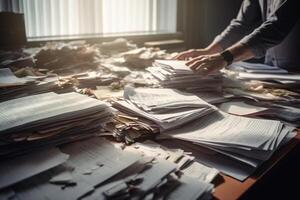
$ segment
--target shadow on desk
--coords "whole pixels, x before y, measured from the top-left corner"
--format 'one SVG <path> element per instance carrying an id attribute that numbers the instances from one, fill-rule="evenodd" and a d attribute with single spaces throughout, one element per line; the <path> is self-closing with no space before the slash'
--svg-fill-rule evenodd
<path id="1" fill-rule="evenodd" d="M 243 195 L 241 199 L 244 200 L 273 199 L 300 199 L 300 145 L 298 141 L 297 146 L 293 149 L 278 163 L 261 179 Z"/>
<path id="2" fill-rule="evenodd" d="M 222 175 L 224 182 L 220 184 L 216 184 L 214 195 L 214 199 L 225 200 L 233 200 L 238 199 L 247 200 L 268 199 L 266 200 L 281 199 L 300 199 L 298 184 L 294 184 L 291 182 L 300 181 L 300 174 L 298 173 L 300 168 L 299 160 L 300 154 L 300 131 L 288 144 L 283 146 L 275 152 L 273 156 L 261 166 L 257 169 L 255 173 L 243 182 L 241 182 L 225 175 Z"/>
<path id="3" fill-rule="evenodd" d="M 265 200 L 282 199 L 300 199 L 300 184 L 294 184 L 291 182 L 300 182 L 300 143 L 300 130 L 297 135 L 288 143 L 277 150 L 272 157 L 261 166 L 249 177 L 245 181 L 241 182 L 228 176 L 221 174 L 212 182 L 215 184 L 215 190 L 213 194 L 213 199 L 218 200 L 236 200 L 234 199 L 250 200 L 267 199 Z M 192 145 L 182 141 L 180 141 L 180 147 L 186 151 L 194 153 Z M 165 140 L 162 144 L 170 148 L 175 147 L 171 145 L 177 145 L 176 141 L 170 142 L 170 140 Z M 167 146 L 168 144 L 172 146 Z M 199 149 L 198 145 L 197 149 Z"/>

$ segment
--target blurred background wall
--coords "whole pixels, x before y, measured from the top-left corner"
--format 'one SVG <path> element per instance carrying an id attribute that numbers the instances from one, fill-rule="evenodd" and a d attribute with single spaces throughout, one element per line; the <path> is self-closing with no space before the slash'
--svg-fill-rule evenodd
<path id="1" fill-rule="evenodd" d="M 241 4 L 243 0 L 180 0 L 178 6 L 182 8 L 178 12 L 178 20 L 179 26 L 178 28 L 184 32 L 184 37 L 186 48 L 200 48 L 204 47 L 210 43 L 214 38 L 217 35 L 226 27 L 232 18 L 236 17 Z"/>

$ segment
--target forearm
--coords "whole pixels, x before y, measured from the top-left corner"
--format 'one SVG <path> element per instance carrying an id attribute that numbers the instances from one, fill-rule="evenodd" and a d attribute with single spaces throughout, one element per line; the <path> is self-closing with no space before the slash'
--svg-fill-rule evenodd
<path id="1" fill-rule="evenodd" d="M 240 43 L 236 43 L 236 44 L 228 48 L 227 50 L 229 50 L 233 56 L 233 62 L 235 62 L 244 61 L 252 58 L 256 56 L 255 55 L 248 46 Z"/>
<path id="2" fill-rule="evenodd" d="M 175 59 L 182 60 L 186 60 L 188 58 L 194 58 L 203 55 L 210 55 L 219 53 L 223 51 L 223 48 L 216 42 L 212 42 L 210 45 L 205 48 L 201 49 L 191 49 L 176 56 Z"/>
<path id="3" fill-rule="evenodd" d="M 207 51 L 208 54 L 214 54 L 222 52 L 224 50 L 221 45 L 217 42 L 213 41 L 215 42 L 213 42 L 203 50 Z"/>
<path id="4" fill-rule="evenodd" d="M 239 41 L 245 36 L 252 32 L 254 28 L 258 26 L 261 22 L 262 18 L 261 17 L 261 13 L 260 6 L 258 2 L 258 0 L 244 0 L 242 4 L 239 12 L 236 18 L 232 20 L 231 21 L 230 23 L 223 32 L 216 37 L 215 36 L 214 42 L 218 43 L 223 49 L 226 49 L 233 45 L 237 42 Z"/>
<path id="5" fill-rule="evenodd" d="M 283 0 L 279 0 L 275 2 L 277 2 L 277 6 L 274 10 L 272 15 L 268 16 L 266 21 L 264 22 L 251 33 L 244 37 L 240 42 L 240 43 L 248 46 L 257 58 L 264 56 L 267 49 L 271 48 L 281 43 L 286 37 L 290 32 L 295 25 L 300 19 L 300 13 L 297 5 L 297 1 L 289 0 L 290 1 Z"/>
<path id="6" fill-rule="evenodd" d="M 221 69 L 225 67 L 231 63 L 232 61 L 235 62 L 247 60 L 254 57 L 254 55 L 250 48 L 240 43 L 238 43 L 226 49 L 226 51 L 230 51 L 232 55 L 233 60 L 231 61 L 227 60 L 224 51 L 224 54 L 219 53 L 215 53 L 210 55 L 203 55 L 189 61 L 185 64 L 189 67 L 194 71 L 203 75 L 206 75 L 213 72 Z"/>

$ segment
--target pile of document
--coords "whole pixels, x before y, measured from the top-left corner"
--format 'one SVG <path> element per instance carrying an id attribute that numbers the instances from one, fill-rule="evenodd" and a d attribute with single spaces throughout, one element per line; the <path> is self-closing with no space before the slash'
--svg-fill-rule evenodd
<path id="1" fill-rule="evenodd" d="M 215 107 L 207 103 L 200 98 L 195 95 L 178 91 L 173 89 L 157 88 L 138 88 L 126 87 L 124 90 L 124 100 L 112 100 L 113 106 L 122 112 L 135 116 L 139 116 L 150 120 L 157 124 L 160 128 L 161 131 L 169 130 L 174 128 L 179 127 L 195 119 L 200 118 L 209 114 L 217 110 Z"/>
<path id="2" fill-rule="evenodd" d="M 157 59 L 166 59 L 171 54 L 166 53 L 166 51 L 155 48 L 149 48 L 144 47 L 136 49 L 120 54 L 123 56 L 125 62 L 123 63 L 127 66 L 131 68 L 135 68 L 144 69 L 151 66 L 153 62 Z"/>
<path id="3" fill-rule="evenodd" d="M 78 199 L 98 199 L 156 199 L 160 198 L 165 199 L 186 199 L 191 200 L 211 198 L 211 194 L 214 187 L 210 182 L 215 178 L 218 173 L 216 169 L 210 168 L 193 161 L 193 157 L 189 156 L 182 149 L 168 149 L 150 141 L 145 144 L 137 144 L 123 150 L 116 144 L 114 144 L 105 139 L 98 137 L 61 146 L 60 148 L 52 148 L 17 157 L 14 159 L 2 161 L 0 167 L 1 180 L 0 181 L 0 199 L 50 199 L 48 200 L 65 199 L 69 200 Z"/>
<path id="4" fill-rule="evenodd" d="M 9 69 L 11 68 L 1 68 L 0 71 L 0 87 L 2 88 L 14 86 L 18 86 L 23 85 L 34 82 L 34 79 L 26 78 L 20 78 L 16 77 L 14 73 Z"/>
<path id="5" fill-rule="evenodd" d="M 8 51 L 0 50 L 0 68 L 5 68 L 10 67 L 16 69 L 22 68 L 25 67 L 32 67 L 34 66 L 34 62 L 32 57 L 31 57 L 30 53 L 25 52 L 24 49 L 18 49 L 20 50 Z"/>
<path id="6" fill-rule="evenodd" d="M 222 77 L 220 73 L 207 76 L 202 76 L 194 72 L 188 67 L 185 64 L 186 61 L 168 60 L 157 60 L 153 63 L 153 67 L 146 69 L 151 72 L 154 77 L 159 81 L 162 87 L 170 88 L 174 88 L 194 93 L 202 91 L 221 91 L 222 87 Z"/>
<path id="7" fill-rule="evenodd" d="M 300 108 L 290 105 L 291 106 L 286 105 L 282 105 L 274 103 L 265 103 L 247 100 L 241 101 L 243 100 L 236 100 L 228 102 L 224 102 L 218 105 L 219 109 L 223 111 L 231 114 L 243 116 L 256 117 L 275 119 L 280 120 L 287 124 L 289 124 L 296 127 L 300 127 Z"/>
<path id="8" fill-rule="evenodd" d="M 65 76 L 59 77 L 59 81 L 62 82 L 67 82 L 75 88 L 84 89 L 96 89 L 98 85 L 105 86 L 109 85 L 120 80 L 116 75 L 110 74 L 102 73 L 102 71 L 96 72 L 89 72 L 73 74 L 69 76 Z"/>
<path id="9" fill-rule="evenodd" d="M 151 161 L 152 167 L 145 171 L 142 170 L 139 176 L 150 177 L 144 180 L 139 187 L 142 191 L 146 191 L 152 188 L 151 193 L 145 196 L 145 198 L 154 197 L 154 199 L 165 197 L 165 199 L 210 199 L 213 186 L 211 183 L 218 174 L 220 172 L 213 168 L 208 167 L 194 160 L 194 157 L 189 155 L 190 154 L 177 147 L 170 149 L 152 141 L 145 141 L 142 143 L 136 143 L 125 148 L 124 151 L 137 153 L 144 157 L 144 162 L 148 160 L 149 165 L 149 159 L 156 158 Z M 136 166 L 136 170 L 141 168 Z"/>
<path id="10" fill-rule="evenodd" d="M 291 73 L 283 69 L 276 67 L 262 64 L 258 64 L 239 62 L 228 67 L 229 70 L 225 70 L 224 88 L 224 92 L 231 94 L 240 99 L 243 105 L 239 104 L 241 112 L 236 108 L 234 112 L 230 111 L 234 114 L 243 115 L 244 110 L 248 109 L 248 112 L 257 116 L 262 116 L 267 118 L 278 119 L 296 126 L 299 126 L 299 120 L 300 114 L 299 110 L 300 96 L 300 91 L 298 87 L 300 80 L 300 75 Z M 261 107 L 265 109 L 262 113 L 261 111 Z M 224 105 L 223 106 L 224 111 L 227 111 Z M 228 104 L 226 107 L 229 109 Z M 252 110 L 248 107 L 252 107 Z"/>
<path id="11" fill-rule="evenodd" d="M 253 74 L 264 74 L 266 77 L 267 75 L 268 74 L 288 74 L 288 71 L 284 69 L 274 66 L 270 66 L 265 64 L 257 63 L 239 62 L 235 63 L 234 63 L 227 67 L 227 69 L 235 71 L 243 72 Z"/>
<path id="12" fill-rule="evenodd" d="M 163 135 L 182 140 L 201 146 L 223 155 L 223 157 L 227 157 L 235 161 L 235 164 L 225 167 L 219 167 L 213 161 L 209 161 L 209 165 L 213 166 L 228 175 L 243 181 L 258 167 L 272 155 L 279 147 L 287 142 L 296 135 L 296 130 L 292 127 L 284 124 L 279 121 L 271 120 L 249 118 L 245 117 L 232 115 L 219 111 L 194 121 L 186 125 L 171 131 L 164 132 Z M 247 166 L 245 171 L 241 170 L 243 168 L 235 169 L 236 165 Z"/>
<path id="13" fill-rule="evenodd" d="M 132 50 L 137 48 L 137 45 L 132 43 L 127 40 L 123 38 L 118 38 L 113 41 L 109 42 L 104 42 L 98 45 L 99 44 L 94 45 L 94 47 L 96 47 L 100 50 L 101 54 L 112 56 L 113 56 L 120 53 Z"/>
<path id="14" fill-rule="evenodd" d="M 46 149 L 21 156 L 16 157 L 13 159 L 2 161 L 0 169 L 1 176 L 0 187 L 0 197 L 6 196 L 24 200 L 31 199 L 78 199 L 86 194 L 93 192 L 95 187 L 102 183 L 139 160 L 139 156 L 128 153 L 124 153 L 120 150 L 116 149 L 109 141 L 99 138 L 92 138 L 94 139 L 85 140 L 65 145 L 59 148 Z"/>
<path id="15" fill-rule="evenodd" d="M 212 182 L 219 172 L 217 169 L 208 167 L 199 163 L 195 161 L 195 157 L 189 152 L 183 150 L 177 147 L 169 148 L 163 145 L 158 143 L 151 140 L 147 140 L 142 143 L 135 143 L 130 146 L 126 146 L 125 150 L 136 152 L 140 153 L 141 155 L 149 157 L 153 157 L 170 161 L 176 164 L 178 169 L 180 169 L 182 173 L 188 176 L 207 182 Z"/>
<path id="16" fill-rule="evenodd" d="M 261 96 L 262 100 L 264 95 L 267 96 L 266 94 L 267 92 L 271 93 L 275 96 L 273 100 L 279 100 L 275 97 L 281 98 L 281 100 L 292 100 L 284 97 L 288 95 L 297 95 L 299 98 L 299 90 L 296 86 L 300 83 L 300 75 L 298 74 L 289 73 L 287 70 L 272 66 L 261 64 L 257 64 L 242 62 L 237 63 L 233 64 L 228 67 L 229 70 L 224 70 L 226 78 L 232 81 L 230 85 L 225 84 L 225 87 L 228 88 L 233 87 L 231 88 L 247 89 L 253 92 L 262 93 Z M 272 95 L 270 95 L 268 100 L 272 100 Z M 259 98 L 258 95 L 252 97 Z M 266 91 L 262 90 L 265 89 Z M 248 95 L 251 96 L 251 94 Z"/>
<path id="17" fill-rule="evenodd" d="M 34 76 L 16 77 L 14 73 L 8 68 L 2 68 L 0 71 L 0 102 L 16 98 L 18 98 L 30 95 L 37 94 L 54 91 L 57 92 L 63 92 L 72 91 L 71 85 L 66 85 L 62 84 L 57 76 L 47 77 L 49 76 Z"/>
<path id="18" fill-rule="evenodd" d="M 62 43 L 56 42 L 48 43 L 42 48 L 34 55 L 35 64 L 37 68 L 42 68 L 52 70 L 57 73 L 64 74 L 69 74 L 74 72 L 74 71 L 78 72 L 85 71 L 88 69 L 96 69 L 99 63 L 99 54 L 98 49 L 89 45 L 82 41 L 76 41 L 78 42 Z"/>
<path id="19" fill-rule="evenodd" d="M 102 128 L 101 123 L 102 123 L 110 119 L 112 115 L 112 110 L 107 104 L 98 100 L 80 94 L 74 93 L 57 94 L 55 93 L 45 93 L 38 95 L 34 95 L 7 101 L 0 103 L 0 113 L 1 117 L 0 126 L 0 136 L 1 140 L 0 149 L 0 157 L 10 157 L 14 155 L 25 153 L 27 151 L 33 151 L 37 148 L 44 146 L 51 146 L 91 136 L 100 132 Z"/>
<path id="20" fill-rule="evenodd" d="M 126 144 L 132 144 L 138 141 L 142 141 L 146 139 L 154 139 L 155 135 L 159 133 L 159 127 L 154 123 L 147 119 L 130 116 L 127 114 L 119 112 L 117 112 L 110 121 L 107 122 L 103 124 L 103 128 L 112 134 L 112 135 L 118 142 L 122 142 Z"/>
<path id="21" fill-rule="evenodd" d="M 277 149 L 295 135 L 295 131 L 293 127 L 282 123 L 280 121 L 250 118 L 228 114 L 219 110 L 214 106 L 207 103 L 197 96 L 189 93 L 180 92 L 174 89 L 158 88 L 136 88 L 126 87 L 124 91 L 124 100 L 113 100 L 114 107 L 131 116 L 145 118 L 152 121 L 160 127 L 160 134 L 157 139 L 171 138 L 185 141 L 218 153 L 222 160 L 230 158 L 233 166 L 221 167 L 213 162 L 208 163 L 203 162 L 208 165 L 214 167 L 227 174 L 240 180 L 244 180 L 256 170 L 264 161 L 268 160 Z M 236 172 L 233 168 L 238 165 L 244 165 Z"/>
<path id="22" fill-rule="evenodd" d="M 183 164 L 194 164 L 193 158 L 180 149 L 164 149 L 158 144 L 151 142 L 147 142 L 143 144 L 138 143 L 133 146 L 126 147 L 123 151 L 123 154 L 128 153 L 142 156 L 141 159 L 133 165 L 98 187 L 95 190 L 90 196 L 87 196 L 83 199 L 114 199 L 118 198 L 137 199 L 156 199 L 160 198 L 167 199 L 210 199 L 213 188 L 213 185 L 209 183 L 214 179 L 218 172 L 217 170 L 204 166 L 199 163 L 196 163 L 204 170 L 193 171 L 192 168 Z"/>

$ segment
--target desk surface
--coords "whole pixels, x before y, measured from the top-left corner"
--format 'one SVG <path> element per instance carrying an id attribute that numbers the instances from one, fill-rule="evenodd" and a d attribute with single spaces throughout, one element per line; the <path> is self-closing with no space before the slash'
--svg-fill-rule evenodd
<path id="1" fill-rule="evenodd" d="M 263 178 L 266 173 L 272 170 L 272 168 L 286 156 L 288 155 L 288 153 L 292 151 L 300 141 L 300 130 L 297 135 L 286 145 L 281 148 L 276 152 L 274 154 L 271 158 L 271 159 L 267 161 L 257 170 L 255 174 L 254 174 L 248 178 L 243 182 L 241 182 L 225 175 L 221 175 L 223 179 L 222 183 L 218 185 L 216 185 L 215 191 L 213 195 L 215 199 L 226 200 L 238 199 L 258 181 Z"/>

